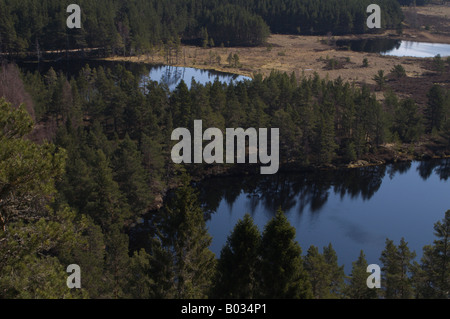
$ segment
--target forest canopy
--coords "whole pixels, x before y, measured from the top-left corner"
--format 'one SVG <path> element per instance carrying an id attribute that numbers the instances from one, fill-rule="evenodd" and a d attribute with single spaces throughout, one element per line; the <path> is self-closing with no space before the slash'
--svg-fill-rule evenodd
<path id="1" fill-rule="evenodd" d="M 70 29 L 65 25 L 68 15 L 65 8 L 74 1 L 46 0 L 38 2 L 31 0 L 0 0 L 0 53 L 15 53 L 92 48 L 106 48 L 108 54 L 118 54 L 127 55 L 152 51 L 153 47 L 162 44 L 183 41 L 200 45 L 205 42 L 209 45 L 221 46 L 254 46 L 263 44 L 270 32 L 274 33 L 316 35 L 331 33 L 339 34 L 375 32 L 366 26 L 367 6 L 375 1 L 370 0 L 352 0 L 348 1 L 328 0 L 175 0 L 168 1 L 160 0 L 138 0 L 124 1 L 120 0 L 100 1 L 80 0 L 76 2 L 81 8 L 82 29 Z M 399 28 L 404 17 L 397 0 L 379 0 L 374 2 L 382 7 L 382 28 Z"/>

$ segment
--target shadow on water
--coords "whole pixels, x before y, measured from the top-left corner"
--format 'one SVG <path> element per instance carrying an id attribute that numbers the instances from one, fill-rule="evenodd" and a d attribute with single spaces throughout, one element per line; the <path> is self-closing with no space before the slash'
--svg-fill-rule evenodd
<path id="1" fill-rule="evenodd" d="M 342 199 L 346 197 L 355 200 L 369 201 L 381 187 L 383 179 L 387 175 L 391 180 L 397 175 L 406 174 L 412 167 L 411 162 L 403 162 L 395 164 L 379 166 L 372 166 L 355 169 L 344 169 L 332 171 L 311 171 L 293 174 L 281 173 L 275 175 L 261 176 L 231 177 L 217 177 L 208 179 L 198 184 L 199 198 L 208 217 L 218 210 L 220 203 L 225 200 L 230 209 L 242 193 L 246 194 L 250 204 L 250 213 L 254 214 L 257 209 L 258 205 L 262 205 L 265 211 L 270 211 L 274 213 L 280 208 L 284 211 L 289 211 L 298 205 L 298 213 L 302 214 L 305 210 L 319 214 L 327 202 L 330 193 L 333 192 Z M 443 180 L 448 180 L 450 172 L 450 159 L 444 160 L 433 160 L 420 162 L 417 169 L 422 179 L 427 180 L 432 174 L 436 174 Z"/>
<path id="2" fill-rule="evenodd" d="M 450 158 L 445 160 L 433 160 L 420 162 L 417 170 L 422 179 L 425 180 L 429 179 L 434 173 L 439 176 L 441 180 L 447 181 L 450 176 Z"/>
<path id="3" fill-rule="evenodd" d="M 402 41 L 398 40 L 390 39 L 363 39 L 361 40 L 340 40 L 336 41 L 336 45 L 341 48 L 348 48 L 352 51 L 358 52 L 379 53 L 383 53 L 391 51 L 400 47 Z"/>

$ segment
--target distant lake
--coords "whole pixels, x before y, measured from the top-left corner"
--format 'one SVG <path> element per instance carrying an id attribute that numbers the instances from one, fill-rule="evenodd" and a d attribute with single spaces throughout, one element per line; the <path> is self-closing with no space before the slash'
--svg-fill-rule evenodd
<path id="1" fill-rule="evenodd" d="M 178 84 L 183 80 L 189 88 L 194 78 L 197 83 L 205 84 L 209 82 L 213 83 L 216 79 L 223 83 L 228 83 L 248 80 L 252 79 L 249 77 L 228 73 L 192 68 L 161 65 L 152 67 L 148 75 L 149 79 L 163 83 L 167 85 L 171 91 L 175 89 Z"/>
<path id="2" fill-rule="evenodd" d="M 448 181 L 450 174 L 450 160 L 435 160 L 423 162 L 410 162 L 392 165 L 330 171 L 317 171 L 287 174 L 280 173 L 272 176 L 222 177 L 208 179 L 199 185 L 200 198 L 208 215 L 207 227 L 213 239 L 211 248 L 218 258 L 222 248 L 238 220 L 248 213 L 253 217 L 255 223 L 261 231 L 269 220 L 273 218 L 278 208 L 282 208 L 291 224 L 296 228 L 296 239 L 302 248 L 304 256 L 311 245 L 318 246 L 319 250 L 331 243 L 336 251 L 341 265 L 345 265 L 345 273 L 351 273 L 352 262 L 357 260 L 360 250 L 364 250 L 368 263 L 380 264 L 379 258 L 384 247 L 386 238 L 393 240 L 397 246 L 403 236 L 408 243 L 411 250 L 415 250 L 418 256 L 415 260 L 420 260 L 423 246 L 434 242 L 433 225 L 444 218 L 445 212 L 450 209 L 450 185 Z"/>
<path id="3" fill-rule="evenodd" d="M 360 52 L 379 53 L 383 55 L 393 56 L 424 57 L 433 57 L 439 54 L 443 57 L 450 56 L 450 44 L 432 43 L 423 42 L 405 41 L 389 39 L 383 39 L 380 38 L 376 39 L 352 40 L 339 40 L 335 42 L 338 47 L 347 47 L 353 51 Z"/>

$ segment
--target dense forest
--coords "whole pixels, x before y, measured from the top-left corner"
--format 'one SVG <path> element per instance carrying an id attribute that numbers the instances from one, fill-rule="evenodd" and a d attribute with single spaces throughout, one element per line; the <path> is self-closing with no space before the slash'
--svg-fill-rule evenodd
<path id="1" fill-rule="evenodd" d="M 367 28 L 366 21 L 368 15 L 366 11 L 368 5 L 375 3 L 379 4 L 383 11 L 382 28 L 399 29 L 403 20 L 403 15 L 397 0 L 353 0 L 349 1 L 329 0 L 173 0 L 139 0 L 125 1 L 121 0 L 101 1 L 80 0 L 76 2 L 82 9 L 82 29 L 68 29 L 66 25 L 68 14 L 65 9 L 73 1 L 65 0 L 43 0 L 38 3 L 33 0 L 0 0 L 0 52 L 23 56 L 24 52 L 32 52 L 38 55 L 44 51 L 55 50 L 59 51 L 92 48 L 102 48 L 107 55 L 113 54 L 130 55 L 149 52 L 163 45 L 175 45 L 181 41 L 200 45 L 221 46 L 253 46 L 263 44 L 269 33 L 306 34 L 339 34 L 376 32 Z"/>
<path id="2" fill-rule="evenodd" d="M 0 96 L 6 98 L 0 102 L 0 288 L 0 297 L 9 298 L 129 298 L 378 298 L 448 298 L 450 276 L 448 268 L 450 212 L 434 228 L 436 240 L 425 248 L 419 264 L 403 239 L 398 245 L 388 239 L 380 259 L 383 265 L 383 289 L 378 291 L 366 289 L 367 263 L 363 251 L 353 266 L 350 277 L 346 277 L 331 245 L 322 249 L 312 246 L 304 253 L 295 240 L 295 230 L 280 210 L 260 235 L 249 216 L 237 224 L 220 256 L 216 256 L 208 249 L 212 239 L 205 228 L 205 213 L 190 180 L 219 169 L 213 165 L 175 165 L 170 159 L 172 129 L 179 127 L 192 128 L 194 119 L 202 119 L 206 127 L 279 127 L 281 163 L 305 166 L 354 161 L 369 154 L 377 154 L 384 142 L 409 143 L 433 136 L 448 148 L 450 132 L 450 93 L 437 84 L 430 88 L 427 105 L 419 108 L 412 99 L 400 99 L 387 89 L 384 102 L 379 102 L 368 87 L 358 87 L 340 80 L 330 81 L 317 76 L 297 78 L 293 75 L 275 72 L 265 79 L 255 74 L 255 80 L 226 84 L 217 81 L 202 86 L 194 81 L 190 89 L 182 81 L 172 93 L 164 84 L 153 82 L 142 83 L 140 73 L 133 74 L 120 64 L 113 69 L 84 67 L 77 76 L 70 78 L 51 69 L 45 73 L 23 73 L 14 65 L 3 65 L 0 74 Z M 130 248 L 130 231 L 143 215 L 152 209 L 168 188 L 176 188 L 166 198 L 161 209 L 153 211 L 152 228 L 146 245 L 138 250 Z M 65 266 L 76 263 L 83 271 L 83 290 L 67 290 Z"/>

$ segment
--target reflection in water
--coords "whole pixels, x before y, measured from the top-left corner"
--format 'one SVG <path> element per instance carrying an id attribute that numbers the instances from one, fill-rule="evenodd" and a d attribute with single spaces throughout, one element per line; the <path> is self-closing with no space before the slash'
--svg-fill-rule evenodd
<path id="1" fill-rule="evenodd" d="M 350 40 L 339 40 L 335 42 L 338 47 L 346 47 L 350 48 L 350 50 L 358 52 L 381 53 L 388 52 L 400 48 L 402 41 L 398 40 L 389 39 L 381 38 L 376 39 L 372 39 Z"/>
<path id="2" fill-rule="evenodd" d="M 404 162 L 398 163 L 395 165 L 391 165 L 387 167 L 387 173 L 391 180 L 395 175 L 397 173 L 400 175 L 407 173 L 411 168 L 412 163 L 408 161 L 409 162 Z"/>
<path id="3" fill-rule="evenodd" d="M 426 180 L 430 178 L 430 177 L 433 173 L 438 175 L 439 176 L 441 180 L 447 181 L 450 176 L 450 159 L 447 159 L 442 161 L 440 160 L 436 160 L 426 161 L 420 162 L 418 167 L 417 170 L 424 181 L 425 180 Z"/>
<path id="4" fill-rule="evenodd" d="M 299 174 L 289 174 L 283 173 L 265 176 L 235 177 L 220 177 L 221 188 L 217 188 L 217 178 L 206 180 L 199 185 L 200 193 L 200 199 L 206 211 L 210 213 L 216 211 L 223 198 L 230 207 L 243 191 L 250 200 L 250 212 L 254 213 L 258 205 L 262 204 L 266 210 L 275 212 L 280 206 L 283 211 L 290 210 L 297 205 L 300 214 L 308 207 L 311 212 L 319 213 L 327 201 L 329 193 L 332 190 L 342 198 L 347 197 L 355 199 L 360 197 L 364 200 L 369 200 L 376 192 L 380 188 L 382 180 L 386 172 L 386 166 L 371 166 L 358 169 L 345 169 L 334 171 L 310 171 Z M 396 170 L 391 168 L 391 173 L 395 174 Z"/>
<path id="5" fill-rule="evenodd" d="M 411 168 L 412 162 L 404 162 L 390 165 L 372 166 L 355 169 L 347 169 L 324 171 L 309 171 L 299 174 L 280 173 L 275 175 L 238 177 L 222 177 L 208 179 L 199 184 L 200 198 L 204 208 L 210 214 L 218 210 L 220 202 L 224 199 L 231 209 L 235 201 L 242 193 L 247 194 L 250 203 L 249 212 L 253 214 L 258 206 L 262 204 L 265 210 L 275 212 L 280 206 L 283 211 L 288 211 L 298 205 L 300 215 L 307 208 L 314 213 L 319 213 L 327 202 L 330 190 L 342 198 L 347 197 L 355 200 L 360 198 L 364 201 L 370 200 L 381 187 L 382 181 L 386 174 L 392 179 L 397 175 L 406 174 Z M 439 175 L 441 179 L 446 181 L 449 177 L 450 171 L 450 159 L 424 161 L 419 163 L 417 169 L 423 180 L 427 180 L 433 173 Z M 216 187 L 220 179 L 220 187 Z"/>
<path id="6" fill-rule="evenodd" d="M 234 74 L 219 72 L 211 70 L 206 70 L 191 68 L 167 66 L 162 65 L 152 67 L 149 72 L 148 78 L 161 83 L 166 84 L 170 91 L 173 91 L 182 80 L 186 83 L 187 87 L 190 88 L 194 78 L 197 83 L 205 84 L 217 80 L 224 83 L 229 83 L 232 81 L 236 81 L 251 80 L 251 78 Z"/>
<path id="7" fill-rule="evenodd" d="M 340 40 L 336 41 L 336 46 L 343 48 L 348 48 L 353 51 L 359 52 L 380 53 L 384 55 L 397 56 L 426 57 L 433 57 L 439 54 L 444 57 L 446 56 L 450 56 L 450 44 L 404 41 L 391 39 L 377 38 L 375 39 L 345 40 Z"/>
<path id="8" fill-rule="evenodd" d="M 161 82 L 166 83 L 169 88 L 173 88 L 176 87 L 179 82 L 184 78 L 185 74 L 186 68 L 180 68 L 168 66 L 166 67 L 161 67 L 162 71 L 163 69 L 162 75 L 160 81 Z M 152 72 L 157 69 L 153 69 L 150 73 L 150 78 L 152 78 Z M 154 79 L 157 80 L 157 78 Z"/>

